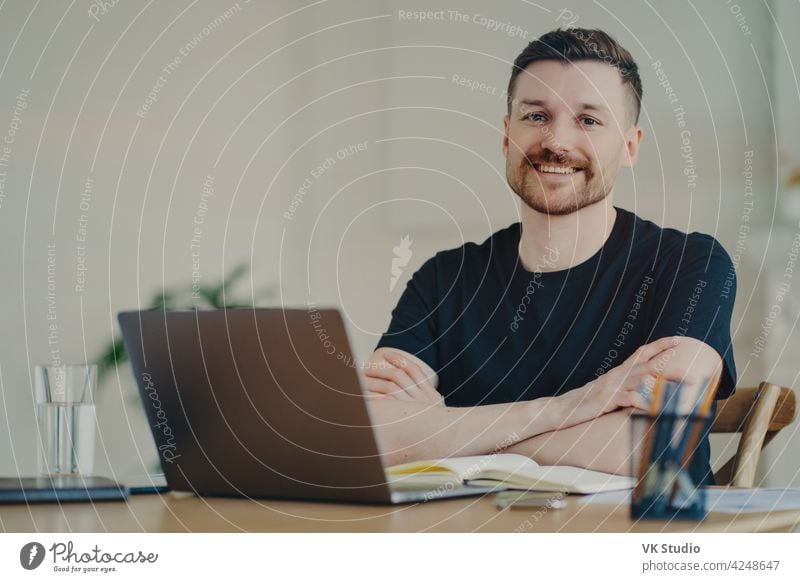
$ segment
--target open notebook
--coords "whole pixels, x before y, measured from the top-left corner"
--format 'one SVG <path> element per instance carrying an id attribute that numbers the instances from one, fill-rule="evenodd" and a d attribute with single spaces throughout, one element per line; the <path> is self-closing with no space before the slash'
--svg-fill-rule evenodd
<path id="1" fill-rule="evenodd" d="M 393 488 L 400 490 L 432 489 L 463 484 L 477 486 L 496 486 L 500 489 L 518 489 L 586 494 L 607 491 L 631 489 L 636 485 L 634 478 L 566 466 L 541 466 L 529 458 L 515 454 L 495 454 L 493 455 L 462 457 L 414 462 L 393 466 L 387 470 L 389 480 Z"/>

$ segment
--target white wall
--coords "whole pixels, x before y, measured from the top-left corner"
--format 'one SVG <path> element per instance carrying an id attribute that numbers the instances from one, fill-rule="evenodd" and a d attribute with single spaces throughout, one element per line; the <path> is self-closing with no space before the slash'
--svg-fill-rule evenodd
<path id="1" fill-rule="evenodd" d="M 43 1 L 34 12 L 26 1 L 6 2 L 0 13 L 0 63 L 0 133 L 12 120 L 19 90 L 29 90 L 19 132 L 14 138 L 0 212 L 0 268 L 7 281 L 0 291 L 2 396 L 0 474 L 35 471 L 30 369 L 35 362 L 48 361 L 55 346 L 64 361 L 92 360 L 115 331 L 115 313 L 145 304 L 155 290 L 192 279 L 191 235 L 207 175 L 215 176 L 200 245 L 200 275 L 210 282 L 242 260 L 253 263 L 253 286 L 275 285 L 285 305 L 336 304 L 345 309 L 359 357 L 369 355 L 409 275 L 437 250 L 481 239 L 517 217 L 516 201 L 505 184 L 500 142 L 504 103 L 500 96 L 469 90 L 452 82 L 454 74 L 504 89 L 514 57 L 529 40 L 561 24 L 557 2 L 457 3 L 467 22 L 449 18 L 453 5 L 443 2 L 361 2 L 333 0 L 304 8 L 297 2 L 245 3 L 207 36 L 202 29 L 235 3 L 121 2 L 95 21 L 86 14 L 90 3 Z M 726 3 L 636 3 L 576 2 L 569 8 L 581 26 L 605 28 L 635 54 L 646 87 L 642 123 L 647 136 L 639 165 L 616 185 L 617 203 L 669 226 L 714 233 L 732 253 L 736 245 L 744 203 L 744 151 L 752 151 L 756 198 L 751 223 L 769 233 L 777 194 L 775 132 L 772 124 L 775 40 L 769 5 L 748 3 L 742 9 L 748 30 L 743 30 Z M 118 476 L 137 472 L 153 452 L 136 400 L 125 369 L 102 391 L 101 430 Z M 749 238 L 747 258 L 742 258 L 734 326 L 737 357 L 745 362 L 772 291 L 759 273 L 760 256 Z M 687 189 L 679 128 L 651 64 L 659 59 L 684 108 L 699 179 L 692 193 Z M 55 244 L 58 344 L 48 345 L 47 244 Z M 406 234 L 412 239 L 412 258 L 396 288 L 390 290 L 392 250 Z M 76 292 L 78 218 L 87 214 L 86 289 Z M 399 18 L 399 10 L 445 10 L 445 21 L 416 22 Z M 752 384 L 772 371 L 764 355 L 746 368 L 743 382 Z M 161 74 L 167 78 L 144 120 L 136 115 Z M 515 36 L 481 25 L 482 15 L 526 31 Z M 161 72 L 197 34 L 202 38 L 169 75 Z M 283 216 L 306 177 L 312 182 L 289 221 Z M 783 114 L 796 109 L 796 96 L 783 86 Z M 87 177 L 93 180 L 89 211 L 80 210 Z M 316 179 L 310 173 L 329 156 L 337 160 Z M 336 151 L 361 142 L 362 149 L 339 160 Z M 774 381 L 792 384 L 783 368 Z"/>
<path id="2" fill-rule="evenodd" d="M 776 120 L 776 140 L 778 151 L 776 168 L 780 183 L 778 190 L 780 199 L 775 218 L 775 225 L 764 228 L 754 239 L 751 252 L 756 262 L 765 261 L 765 271 L 758 279 L 764 288 L 761 303 L 753 307 L 760 316 L 757 334 L 766 338 L 766 349 L 759 354 L 762 377 L 797 390 L 800 358 L 800 346 L 798 324 L 800 317 L 800 273 L 792 261 L 796 261 L 797 249 L 800 239 L 800 186 L 796 186 L 790 191 L 787 186 L 788 178 L 792 173 L 800 173 L 800 144 L 797 139 L 797 132 L 800 127 L 800 84 L 798 70 L 800 66 L 800 40 L 790 27 L 800 21 L 800 4 L 786 0 L 776 0 L 771 3 L 775 20 L 779 25 L 772 39 L 774 89 L 770 100 Z M 796 422 L 781 432 L 765 451 L 761 465 L 761 474 L 766 475 L 765 483 L 779 485 L 790 483 L 800 486 L 800 423 Z M 781 311 L 773 324 L 770 315 L 778 304 Z M 781 287 L 790 285 L 789 292 L 781 298 Z M 752 347 L 742 358 L 752 361 Z"/>

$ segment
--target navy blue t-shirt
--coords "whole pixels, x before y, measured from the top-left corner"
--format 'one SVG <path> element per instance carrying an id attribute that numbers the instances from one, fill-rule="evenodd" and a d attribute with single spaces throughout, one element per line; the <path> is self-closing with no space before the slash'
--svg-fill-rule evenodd
<path id="1" fill-rule="evenodd" d="M 729 328 L 736 289 L 735 271 L 727 253 L 713 237 L 698 233 L 686 234 L 673 229 L 664 229 L 619 207 L 609 239 L 593 257 L 567 270 L 539 272 L 557 259 L 557 251 L 549 250 L 536 263 L 537 272 L 528 272 L 519 261 L 520 226 L 519 222 L 495 233 L 481 244 L 468 243 L 458 248 L 437 253 L 413 275 L 392 314 L 391 324 L 376 347 L 392 347 L 417 355 L 439 375 L 438 389 L 450 407 L 513 402 L 557 395 L 582 386 L 620 364 L 640 346 L 666 336 L 691 336 L 715 348 L 725 361 L 717 398 L 731 395 L 737 381 Z M 691 471 L 696 477 L 712 483 L 709 467 L 710 452 L 707 435 L 702 439 Z"/>

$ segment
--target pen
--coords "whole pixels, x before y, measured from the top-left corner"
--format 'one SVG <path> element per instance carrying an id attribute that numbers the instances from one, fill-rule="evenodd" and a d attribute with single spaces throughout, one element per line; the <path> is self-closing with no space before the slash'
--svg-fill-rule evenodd
<path id="1" fill-rule="evenodd" d="M 515 491 L 504 491 L 497 494 L 494 499 L 494 505 L 500 509 L 509 509 L 538 507 L 552 509 L 560 509 L 566 507 L 566 503 L 563 493 L 557 492 L 521 491 Z"/>

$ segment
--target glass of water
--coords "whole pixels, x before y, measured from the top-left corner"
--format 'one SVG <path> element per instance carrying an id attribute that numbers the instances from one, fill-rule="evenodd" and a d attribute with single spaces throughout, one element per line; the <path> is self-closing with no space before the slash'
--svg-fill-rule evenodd
<path id="1" fill-rule="evenodd" d="M 93 470 L 96 419 L 94 397 L 97 380 L 97 366 L 89 364 L 51 366 L 41 365 L 35 367 L 35 385 L 38 427 L 41 446 L 39 460 L 40 472 L 46 475 L 90 475 Z"/>

